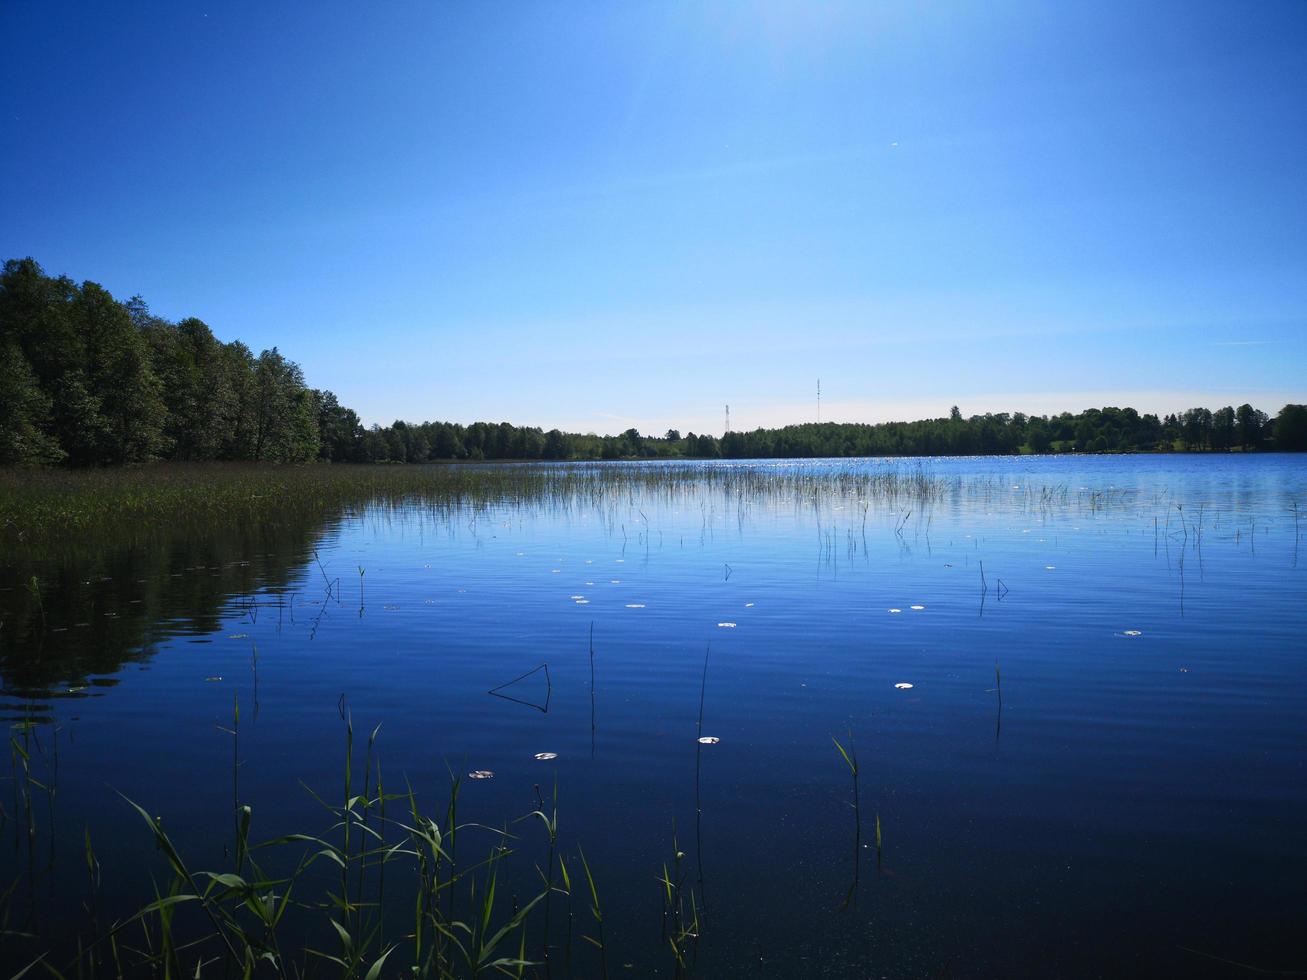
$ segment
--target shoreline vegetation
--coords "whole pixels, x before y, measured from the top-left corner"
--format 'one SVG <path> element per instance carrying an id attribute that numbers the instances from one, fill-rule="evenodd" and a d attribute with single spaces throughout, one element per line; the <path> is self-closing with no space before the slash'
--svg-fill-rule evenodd
<path id="1" fill-rule="evenodd" d="M 925 502 L 939 497 L 955 486 L 918 463 L 887 460 L 875 467 L 824 472 L 764 471 L 752 466 L 706 468 L 690 462 L 651 466 L 612 466 L 591 462 L 538 466 L 480 464 L 381 466 L 352 464 L 176 463 L 78 469 L 50 468 L 0 468 L 0 544 L 76 546 L 91 530 L 140 540 L 163 530 L 221 520 L 227 525 L 257 527 L 268 517 L 317 521 L 330 514 L 357 513 L 374 504 L 416 503 L 433 514 L 460 515 L 503 505 L 593 505 L 605 510 L 636 495 L 676 496 L 708 486 L 740 502 L 759 498 L 814 499 L 851 492 L 866 500 Z"/>
<path id="2" fill-rule="evenodd" d="M 97 467 L 155 462 L 416 463 L 444 461 L 677 459 L 1013 455 L 1021 453 L 1307 451 L 1307 405 L 1285 405 L 1274 418 L 1250 405 L 1192 409 L 1159 417 L 1129 408 L 1106 407 L 1052 416 L 1000 413 L 963 417 L 957 406 L 944 418 L 885 423 L 809 423 L 717 435 L 670 430 L 658 437 L 631 428 L 618 435 L 569 433 L 506 423 L 396 422 L 369 428 L 330 391 L 309 388 L 300 367 L 274 347 L 257 354 L 238 341 L 223 343 L 197 318 L 173 322 L 154 316 L 140 296 L 121 302 L 96 283 L 48 276 L 34 259 L 8 260 L 0 274 L 0 467 Z"/>

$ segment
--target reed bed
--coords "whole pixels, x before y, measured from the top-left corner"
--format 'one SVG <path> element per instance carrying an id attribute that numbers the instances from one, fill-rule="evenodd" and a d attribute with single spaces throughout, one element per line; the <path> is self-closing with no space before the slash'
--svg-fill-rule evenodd
<path id="1" fill-rule="evenodd" d="M 110 526 L 140 526 L 161 521 L 253 520 L 270 511 L 320 512 L 359 509 L 375 504 L 422 505 L 442 513 L 469 512 L 506 505 L 590 506 L 648 499 L 671 499 L 709 489 L 738 500 L 786 498 L 799 501 L 850 496 L 868 499 L 931 499 L 946 493 L 950 486 L 923 467 L 890 463 L 818 467 L 730 464 L 535 464 L 437 464 L 406 466 L 334 465 L 282 466 L 239 464 L 175 464 L 106 470 L 0 470 L 0 538 L 13 545 L 71 537 Z"/>
<path id="2" fill-rule="evenodd" d="M 957 498 L 1038 512 L 1075 505 L 1092 511 L 1127 502 L 1128 493 L 1077 495 L 1064 486 L 1012 488 L 999 476 L 943 477 L 933 472 L 927 461 L 855 460 L 850 461 L 669 463 L 664 462 L 447 464 L 397 466 L 329 464 L 299 466 L 173 463 L 142 467 L 95 470 L 0 470 L 0 542 L 12 549 L 61 547 L 89 535 L 140 536 L 165 523 L 174 527 L 211 525 L 216 521 L 253 525 L 267 518 L 331 519 L 419 507 L 433 516 L 467 521 L 504 507 L 537 507 L 557 512 L 597 508 L 617 523 L 619 510 L 630 510 L 632 525 L 650 531 L 641 505 L 699 506 L 743 520 L 753 505 L 789 502 L 795 507 L 821 510 L 838 502 L 920 515 L 939 502 Z"/>

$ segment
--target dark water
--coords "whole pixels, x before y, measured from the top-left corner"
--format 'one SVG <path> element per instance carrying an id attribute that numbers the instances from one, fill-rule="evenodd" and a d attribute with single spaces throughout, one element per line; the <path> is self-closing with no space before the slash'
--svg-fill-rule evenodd
<path id="1" fill-rule="evenodd" d="M 326 829 L 330 818 L 309 795 L 340 787 L 346 711 L 362 743 L 373 727 L 387 780 L 408 779 L 426 805 L 441 807 L 449 771 L 493 770 L 495 778 L 463 783 L 465 817 L 502 826 L 558 787 L 562 845 L 583 844 L 603 899 L 611 973 L 672 976 L 657 878 L 677 843 L 703 916 L 695 976 L 1244 976 L 1246 969 L 1307 970 L 1307 571 L 1293 506 L 1307 509 L 1307 459 L 1187 457 L 932 460 L 892 464 L 943 485 L 935 499 L 872 494 L 849 475 L 885 463 L 756 463 L 758 492 L 743 496 L 709 481 L 577 501 L 551 499 L 442 515 L 416 503 L 195 532 L 159 528 L 148 545 L 76 542 L 56 559 L 0 559 L 0 666 L 8 724 L 29 720 L 58 792 L 38 800 L 34 846 L 6 787 L 2 883 L 17 879 L 10 922 L 59 937 L 85 924 L 83 834 L 88 827 L 103 866 L 99 901 L 106 916 L 148 901 L 154 848 L 120 792 L 159 814 L 196 865 L 220 870 L 231 839 L 233 698 L 241 702 L 239 798 L 254 807 L 255 837 Z M 857 811 L 849 770 L 832 743 L 851 739 L 860 764 Z M 593 952 L 577 951 L 576 976 L 598 975 Z M 540 850 L 524 843 L 523 896 Z M 22 584 L 34 573 L 43 584 L 42 612 Z M 544 663 L 540 670 L 494 696 L 487 691 Z M 8 941 L 6 958 L 35 948 Z"/>

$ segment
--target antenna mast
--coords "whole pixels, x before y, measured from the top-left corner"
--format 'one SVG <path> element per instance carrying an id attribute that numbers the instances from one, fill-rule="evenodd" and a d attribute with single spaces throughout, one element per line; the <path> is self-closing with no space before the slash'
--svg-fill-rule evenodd
<path id="1" fill-rule="evenodd" d="M 819 425 L 821 421 L 821 390 L 820 377 L 817 380 L 817 421 Z"/>
<path id="2" fill-rule="evenodd" d="M 729 404 L 726 404 L 725 409 L 725 432 L 730 434 L 730 419 Z"/>

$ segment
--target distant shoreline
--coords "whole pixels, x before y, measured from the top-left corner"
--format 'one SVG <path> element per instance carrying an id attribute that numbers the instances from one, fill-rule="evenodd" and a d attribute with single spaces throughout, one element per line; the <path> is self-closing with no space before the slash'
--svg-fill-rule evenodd
<path id="1" fill-rule="evenodd" d="M 615 436 L 497 423 L 404 422 L 369 427 L 331 391 L 310 388 L 300 366 L 273 347 L 257 354 L 239 341 L 220 342 L 205 323 L 192 317 L 175 323 L 153 315 L 140 296 L 121 303 L 98 284 L 48 276 L 33 258 L 6 261 L 0 285 L 0 466 L 100 467 L 161 461 L 415 463 L 448 460 L 567 460 L 960 456 L 1123 452 L 1307 450 L 1307 405 L 1286 404 L 1275 418 L 1247 403 L 1210 409 L 1198 407 L 1162 416 L 1113 406 L 1035 417 L 1019 412 L 964 416 L 956 405 L 945 417 L 879 424 L 815 422 L 710 435 L 672 429 L 650 436 L 633 427 Z"/>

